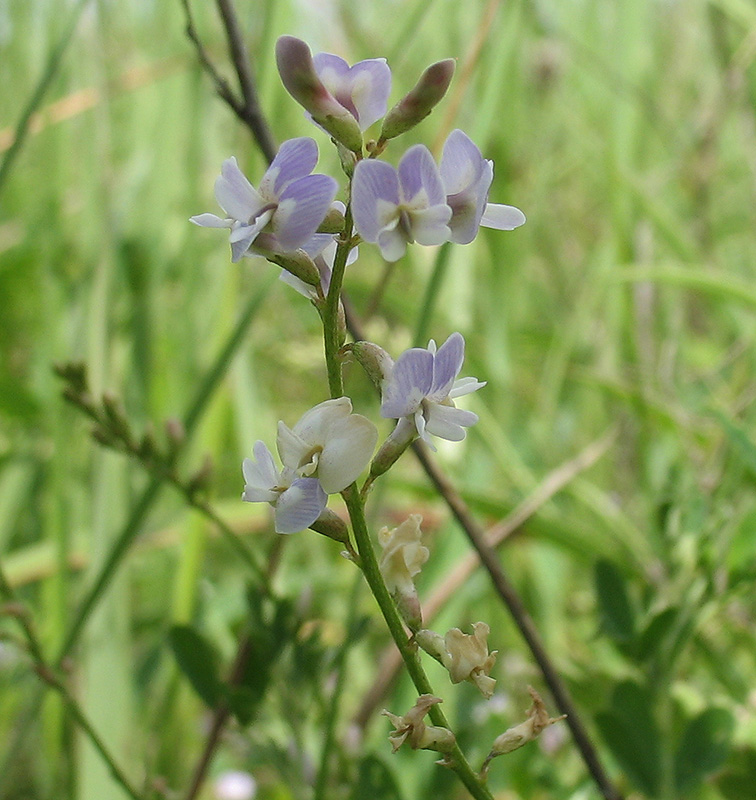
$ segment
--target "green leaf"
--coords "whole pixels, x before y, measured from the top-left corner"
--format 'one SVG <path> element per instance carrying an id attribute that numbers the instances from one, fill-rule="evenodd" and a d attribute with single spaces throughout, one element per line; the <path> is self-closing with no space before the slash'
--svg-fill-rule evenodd
<path id="1" fill-rule="evenodd" d="M 616 686 L 612 696 L 612 704 L 610 709 L 597 715 L 596 721 L 603 738 L 631 780 L 641 791 L 650 796 L 655 796 L 660 789 L 662 772 L 661 763 L 662 741 L 652 711 L 652 699 L 647 690 L 632 681 L 626 681 Z"/>
<path id="2" fill-rule="evenodd" d="M 228 686 L 224 688 L 225 700 L 230 710 L 234 715 L 241 726 L 246 726 L 251 723 L 262 695 L 246 686 Z"/>
<path id="3" fill-rule="evenodd" d="M 746 467 L 752 478 L 756 479 L 756 446 L 750 437 L 743 428 L 736 424 L 722 413 L 714 410 L 713 414 L 721 424 L 727 439 L 731 446 L 735 455 L 742 463 Z"/>
<path id="4" fill-rule="evenodd" d="M 635 638 L 635 615 L 626 588 L 625 579 L 615 565 L 610 561 L 603 559 L 595 563 L 595 583 L 598 604 L 602 627 L 610 637 L 620 644 L 627 644 Z"/>
<path id="5" fill-rule="evenodd" d="M 679 611 L 678 607 L 669 607 L 655 614 L 640 635 L 637 648 L 637 656 L 639 660 L 644 661 L 658 654 L 667 638 L 671 632 L 678 617 Z"/>
<path id="6" fill-rule="evenodd" d="M 675 758 L 675 781 L 678 792 L 685 793 L 697 787 L 707 775 L 720 767 L 725 760 L 730 748 L 730 741 L 734 727 L 734 719 L 727 710 L 719 708 L 708 708 L 691 720 L 684 731 Z"/>
<path id="7" fill-rule="evenodd" d="M 380 800 L 404 800 L 397 781 L 393 773 L 384 761 L 374 755 L 366 755 L 359 764 L 357 778 L 350 800 L 364 800 L 368 798 L 380 798 Z"/>
<path id="8" fill-rule="evenodd" d="M 222 695 L 222 685 L 219 675 L 219 667 L 220 659 L 216 650 L 206 639 L 189 625 L 175 625 L 169 631 L 168 640 L 178 665 L 200 698 L 211 708 L 216 707 Z"/>

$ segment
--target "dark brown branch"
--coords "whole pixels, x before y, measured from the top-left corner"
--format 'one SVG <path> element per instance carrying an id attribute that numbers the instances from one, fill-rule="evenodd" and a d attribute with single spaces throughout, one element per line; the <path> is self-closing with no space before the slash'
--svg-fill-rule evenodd
<path id="1" fill-rule="evenodd" d="M 232 0 L 217 0 L 219 10 L 227 37 L 231 57 L 240 87 L 241 97 L 237 97 L 226 79 L 218 72 L 200 38 L 195 26 L 189 0 L 181 0 L 186 20 L 186 33 L 195 48 L 200 63 L 211 79 L 219 96 L 250 131 L 260 150 L 269 163 L 273 160 L 277 151 L 277 146 L 261 109 L 247 51 Z"/>

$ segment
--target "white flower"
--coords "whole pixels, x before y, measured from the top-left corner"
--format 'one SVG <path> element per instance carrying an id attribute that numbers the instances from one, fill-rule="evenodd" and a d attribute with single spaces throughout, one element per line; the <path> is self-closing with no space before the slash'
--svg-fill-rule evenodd
<path id="1" fill-rule="evenodd" d="M 346 396 L 323 402 L 311 409 L 290 429 L 281 421 L 278 426 L 277 448 L 284 466 L 302 477 L 316 477 L 327 494 L 338 493 L 354 482 L 369 462 L 376 445 L 378 433 L 376 427 L 365 417 L 352 413 L 352 403 Z"/>
<path id="2" fill-rule="evenodd" d="M 214 794 L 217 800 L 253 800 L 257 792 L 257 785 L 253 776 L 248 773 L 241 771 L 227 771 L 220 774 L 216 779 L 214 783 Z"/>
<path id="3" fill-rule="evenodd" d="M 266 445 L 261 441 L 256 441 L 253 450 L 255 460 L 247 458 L 243 462 L 243 475 L 246 482 L 242 498 L 246 502 L 267 502 L 273 506 L 275 511 L 275 530 L 279 533 L 294 533 L 309 527 L 320 515 L 326 506 L 327 496 L 317 479 L 298 477 L 295 471 L 286 467 L 282 471 L 277 471 L 272 455 Z"/>
<path id="4" fill-rule="evenodd" d="M 423 518 L 419 515 L 413 514 L 397 527 L 391 530 L 384 526 L 377 534 L 383 551 L 379 566 L 389 592 L 414 593 L 413 577 L 420 572 L 422 565 L 428 560 L 429 554 L 428 548 L 422 545 L 420 524 Z"/>
<path id="5" fill-rule="evenodd" d="M 388 717 L 396 730 L 388 736 L 394 753 L 406 740 L 412 749 L 428 749 L 443 752 L 449 752 L 454 746 L 456 740 L 453 733 L 446 728 L 426 725 L 423 719 L 433 705 L 443 701 L 439 698 L 426 693 L 418 697 L 415 705 L 402 717 L 383 709 L 382 714 Z"/>

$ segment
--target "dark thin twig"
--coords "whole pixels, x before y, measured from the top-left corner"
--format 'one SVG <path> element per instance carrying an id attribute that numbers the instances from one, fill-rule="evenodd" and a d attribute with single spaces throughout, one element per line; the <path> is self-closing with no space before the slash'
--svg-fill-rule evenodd
<path id="1" fill-rule="evenodd" d="M 197 31 L 190 5 L 190 0 L 181 0 L 186 20 L 186 34 L 195 47 L 199 61 L 215 85 L 216 92 L 250 131 L 260 150 L 269 163 L 274 159 L 277 147 L 269 126 L 261 109 L 255 83 L 250 66 L 250 61 L 236 13 L 231 0 L 217 0 L 218 9 L 224 25 L 230 53 L 240 87 L 241 97 L 237 96 L 227 81 L 217 70 L 202 42 Z"/>
<path id="2" fill-rule="evenodd" d="M 506 576 L 494 550 L 486 540 L 486 534 L 471 514 L 470 510 L 440 469 L 430 457 L 424 444 L 416 440 L 412 447 L 424 470 L 464 530 L 490 577 L 495 589 L 507 607 L 532 653 L 555 700 L 560 712 L 567 715 L 566 721 L 571 731 L 576 744 L 590 773 L 606 800 L 624 800 L 604 770 L 593 744 L 567 688 L 548 655 L 533 621 L 514 587 Z"/>
<path id="3" fill-rule="evenodd" d="M 261 151 L 269 163 L 274 159 L 277 147 L 266 119 L 261 109 L 255 83 L 251 69 L 251 62 L 232 0 L 217 0 L 218 9 L 224 24 L 231 56 L 239 82 L 243 100 L 240 116 L 252 133 Z"/>

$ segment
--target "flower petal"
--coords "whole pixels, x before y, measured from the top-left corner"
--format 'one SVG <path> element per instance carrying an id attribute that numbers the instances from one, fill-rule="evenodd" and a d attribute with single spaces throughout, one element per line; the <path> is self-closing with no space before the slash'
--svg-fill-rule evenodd
<path id="1" fill-rule="evenodd" d="M 281 460 L 284 466 L 296 471 L 307 461 L 312 448 L 311 444 L 305 441 L 281 421 L 279 421 L 278 425 L 276 446 Z"/>
<path id="2" fill-rule="evenodd" d="M 272 221 L 273 231 L 283 251 L 293 251 L 305 244 L 313 235 L 324 218 L 333 200 L 338 187 L 337 182 L 328 175 L 314 174 L 296 180 L 288 184 L 281 194 L 279 204 Z"/>
<path id="3" fill-rule="evenodd" d="M 386 223 L 386 209 L 396 208 L 399 204 L 399 179 L 393 167 L 385 162 L 373 160 L 363 160 L 356 165 L 353 178 L 352 191 L 352 209 L 356 228 L 362 238 L 366 241 L 373 243 L 377 241 L 379 233 Z M 379 213 L 379 201 L 383 201 L 383 211 Z"/>
<path id="4" fill-rule="evenodd" d="M 463 131 L 456 129 L 449 134 L 444 145 L 440 166 L 440 173 L 446 195 L 455 195 L 477 184 L 481 176 L 485 162 L 479 149 Z"/>
<path id="5" fill-rule="evenodd" d="M 366 418 L 357 414 L 352 414 L 332 425 L 329 431 L 328 439 L 322 451 L 318 465 L 318 476 L 324 491 L 328 494 L 338 493 L 354 482 L 367 465 L 373 454 L 377 442 L 378 432 L 374 424 Z"/>
<path id="6" fill-rule="evenodd" d="M 384 259 L 389 262 L 393 262 L 397 261 L 403 256 L 406 251 L 407 245 L 407 237 L 397 225 L 384 228 L 378 235 L 377 243 Z"/>
<path id="7" fill-rule="evenodd" d="M 433 403 L 426 412 L 425 429 L 428 433 L 450 441 L 460 441 L 464 439 L 466 434 L 464 428 L 473 426 L 478 420 L 478 416 L 472 412 L 451 406 Z"/>
<path id="8" fill-rule="evenodd" d="M 318 150 L 316 142 L 311 137 L 299 137 L 284 142 L 280 147 L 278 152 L 259 185 L 259 194 L 269 202 L 276 202 L 285 188 L 293 181 L 309 175 L 316 165 L 318 158 Z"/>
<path id="9" fill-rule="evenodd" d="M 227 218 L 223 219 L 211 213 L 206 213 L 190 217 L 190 221 L 196 225 L 204 227 L 219 228 L 229 228 L 233 224 L 233 220 Z"/>
<path id="10" fill-rule="evenodd" d="M 444 203 L 432 206 L 428 208 L 411 212 L 411 227 L 414 238 L 420 245 L 440 245 L 449 239 L 451 231 L 447 224 L 452 214 L 451 208 Z"/>
<path id="11" fill-rule="evenodd" d="M 288 489 L 281 494 L 275 507 L 275 530 L 279 533 L 295 533 L 308 527 L 320 516 L 327 503 L 327 497 L 318 480 L 313 478 L 299 478 L 294 481 Z"/>
<path id="12" fill-rule="evenodd" d="M 449 399 L 454 399 L 476 391 L 488 384 L 484 381 L 482 382 L 473 377 L 466 377 L 455 381 L 453 386 L 448 395 Z"/>
<path id="13" fill-rule="evenodd" d="M 359 62 L 352 67 L 349 74 L 351 85 L 351 98 L 361 130 L 364 131 L 386 114 L 388 98 L 391 90 L 391 72 L 384 58 L 366 60 Z"/>
<path id="14" fill-rule="evenodd" d="M 446 398 L 452 388 L 464 360 L 465 338 L 457 332 L 450 335 L 434 356 L 433 377 L 432 386 L 427 394 L 428 400 L 437 402 Z"/>
<path id="15" fill-rule="evenodd" d="M 438 168 L 428 148 L 419 144 L 409 148 L 400 161 L 398 168 L 398 173 L 403 199 L 409 204 L 424 190 L 425 206 L 441 204 L 446 204 L 446 195 Z"/>
<path id="16" fill-rule="evenodd" d="M 382 403 L 380 414 L 385 418 L 398 418 L 414 414 L 423 399 L 431 388 L 433 376 L 433 356 L 429 351 L 422 348 L 411 348 L 403 353 L 395 364 L 390 377 L 383 389 Z"/>
<path id="17" fill-rule="evenodd" d="M 223 162 L 220 175 L 215 182 L 215 192 L 216 200 L 224 211 L 231 217 L 242 222 L 246 222 L 254 216 L 264 204 L 262 198 L 243 174 L 239 168 L 235 157 L 231 157 Z"/>
<path id="18" fill-rule="evenodd" d="M 351 400 L 347 396 L 321 402 L 303 415 L 294 427 L 293 432 L 312 447 L 325 445 L 331 428 L 335 423 L 346 418 L 351 414 L 352 408 Z"/>
<path id="19" fill-rule="evenodd" d="M 480 224 L 486 227 L 502 230 L 512 230 L 520 226 L 526 222 L 526 218 L 523 212 L 519 209 L 513 206 L 488 203 L 482 216 Z"/>
<path id="20" fill-rule="evenodd" d="M 280 477 L 270 452 L 264 443 L 258 440 L 253 447 L 254 460 L 245 457 L 242 465 L 243 475 L 246 484 L 243 499 L 253 502 L 260 501 L 273 502 L 278 495 L 270 490 L 278 485 Z"/>

